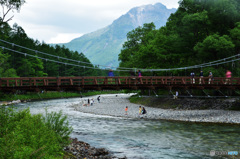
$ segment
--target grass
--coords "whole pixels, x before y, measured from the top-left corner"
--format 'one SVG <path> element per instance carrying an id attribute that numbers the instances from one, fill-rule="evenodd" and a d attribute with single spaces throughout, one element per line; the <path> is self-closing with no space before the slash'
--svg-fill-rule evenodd
<path id="1" fill-rule="evenodd" d="M 124 93 L 126 92 L 122 90 L 120 91 L 90 91 L 82 93 L 72 92 L 46 92 L 42 93 L 30 92 L 23 94 L 6 94 L 2 92 L 0 92 L 0 101 L 5 101 L 22 100 L 34 100 L 49 99 L 64 98 L 77 97 L 86 96 L 90 96 L 102 94 L 109 94 L 120 93 Z"/>

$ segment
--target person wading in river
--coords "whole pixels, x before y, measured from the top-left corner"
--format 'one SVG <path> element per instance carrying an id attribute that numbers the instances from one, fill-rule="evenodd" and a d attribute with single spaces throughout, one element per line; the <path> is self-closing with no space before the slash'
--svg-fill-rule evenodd
<path id="1" fill-rule="evenodd" d="M 100 97 L 99 95 L 97 99 L 98 101 L 100 104 Z"/>
<path id="2" fill-rule="evenodd" d="M 139 108 L 139 115 L 141 115 L 142 109 L 140 105 Z"/>

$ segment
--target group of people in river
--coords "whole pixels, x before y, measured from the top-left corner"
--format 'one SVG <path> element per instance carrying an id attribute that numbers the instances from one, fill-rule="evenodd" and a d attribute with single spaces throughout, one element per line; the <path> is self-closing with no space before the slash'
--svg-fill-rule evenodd
<path id="1" fill-rule="evenodd" d="M 84 106 L 93 106 L 94 102 L 93 98 L 91 99 L 88 98 L 88 99 L 81 100 L 81 105 Z"/>
<path id="2" fill-rule="evenodd" d="M 147 113 L 146 109 L 144 107 L 140 106 L 139 107 L 139 113 L 138 111 L 139 115 L 143 115 Z M 128 106 L 126 106 L 125 109 L 125 115 L 128 115 Z"/>
<path id="3" fill-rule="evenodd" d="M 82 100 L 81 100 L 80 104 L 83 106 L 93 106 L 94 102 L 94 99 L 93 98 L 89 99 L 90 98 Z M 98 103 L 100 103 L 100 96 L 98 96 L 97 99 Z"/>

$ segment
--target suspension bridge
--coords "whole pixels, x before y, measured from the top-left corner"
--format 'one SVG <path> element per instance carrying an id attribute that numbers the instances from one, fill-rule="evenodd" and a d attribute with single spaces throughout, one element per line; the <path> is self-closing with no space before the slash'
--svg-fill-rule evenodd
<path id="1" fill-rule="evenodd" d="M 28 91 L 34 91 L 38 92 L 43 90 L 48 91 L 70 91 L 93 90 L 119 90 L 123 89 L 136 90 L 154 90 L 165 89 L 170 90 L 179 89 L 183 89 L 187 90 L 194 89 L 205 90 L 203 89 L 226 90 L 235 90 L 240 89 L 240 78 L 232 78 L 228 79 L 221 77 L 214 77 L 214 79 L 210 79 L 207 77 L 199 78 L 201 77 L 194 77 L 194 79 L 186 75 L 186 70 L 201 69 L 206 67 L 210 67 L 222 65 L 227 64 L 233 64 L 240 61 L 240 54 L 239 54 L 217 60 L 192 66 L 182 67 L 178 68 L 156 69 L 131 68 L 117 67 L 111 67 L 112 68 L 119 72 L 128 72 L 135 71 L 140 69 L 143 72 L 168 72 L 180 70 L 185 71 L 185 76 L 145 76 L 141 77 L 133 76 L 122 76 L 112 77 L 94 76 L 90 76 L 66 77 L 58 76 L 60 77 L 30 77 L 8 78 L 9 77 L 0 78 L 0 91 L 5 92 Z M 88 65 L 92 63 L 87 62 L 79 61 L 42 52 L 35 50 L 22 46 L 0 39 L 2 51 L 11 52 L 15 54 L 19 54 L 25 57 L 37 58 L 43 61 L 55 63 L 60 65 L 83 68 L 90 69 L 106 70 L 110 69 L 110 67 L 101 65 L 93 64 L 93 67 Z M 26 50 L 25 52 L 17 50 L 15 48 L 20 48 L 20 50 Z"/>
<path id="2" fill-rule="evenodd" d="M 122 76 L 117 77 L 31 77 L 9 78 L 0 78 L 0 91 L 6 92 L 27 91 L 32 91 L 39 92 L 43 90 L 48 91 L 71 91 L 94 90 L 119 90 L 123 89 L 136 90 L 151 90 L 166 89 L 170 90 L 175 89 L 186 89 L 184 90 L 193 89 L 202 89 L 200 90 L 209 89 L 222 90 L 226 89 L 231 90 L 240 89 L 240 78 L 234 78 L 228 79 L 220 77 L 216 77 L 210 80 L 206 77 L 201 78 L 197 77 L 193 79 L 189 77 L 180 77 L 158 76 L 128 77 Z"/>

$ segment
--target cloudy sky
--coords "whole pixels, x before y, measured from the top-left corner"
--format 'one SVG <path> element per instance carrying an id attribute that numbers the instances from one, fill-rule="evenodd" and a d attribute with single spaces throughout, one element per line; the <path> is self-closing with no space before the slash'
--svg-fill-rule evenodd
<path id="1" fill-rule="evenodd" d="M 43 41 L 47 43 L 63 43 L 68 42 L 77 37 L 79 37 L 84 34 L 92 32 L 107 26 L 111 24 L 114 20 L 118 18 L 122 15 L 127 13 L 131 8 L 148 4 L 154 4 L 159 2 L 167 6 L 167 8 L 178 8 L 178 0 L 26 0 L 26 3 L 22 7 L 19 13 L 14 12 L 14 17 L 10 24 L 16 23 L 23 28 L 29 37 L 35 39 L 39 40 L 41 42 Z"/>

